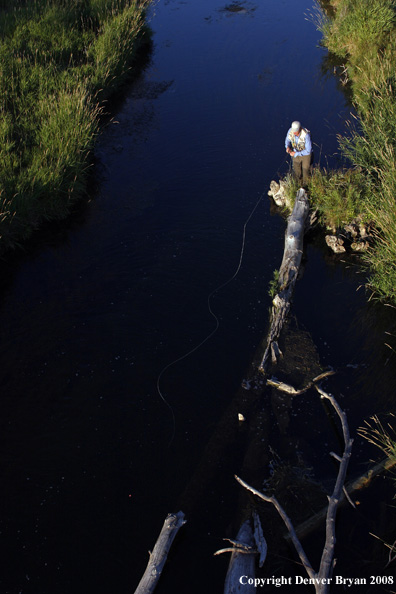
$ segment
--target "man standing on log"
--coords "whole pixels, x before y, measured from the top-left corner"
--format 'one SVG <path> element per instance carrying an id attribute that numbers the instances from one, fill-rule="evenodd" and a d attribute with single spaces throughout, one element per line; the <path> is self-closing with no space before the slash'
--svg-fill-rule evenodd
<path id="1" fill-rule="evenodd" d="M 312 156 L 312 144 L 309 130 L 302 127 L 300 121 L 293 121 L 290 128 L 287 133 L 285 143 L 286 152 L 292 157 L 293 167 L 294 174 L 300 185 L 305 186 L 307 185 L 310 175 L 310 171 Z"/>

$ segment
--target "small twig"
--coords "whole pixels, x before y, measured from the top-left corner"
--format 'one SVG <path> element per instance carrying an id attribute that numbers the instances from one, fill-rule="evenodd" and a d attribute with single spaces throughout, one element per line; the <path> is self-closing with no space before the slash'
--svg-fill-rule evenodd
<path id="1" fill-rule="evenodd" d="M 258 554 L 257 550 L 253 548 L 246 549 L 238 547 L 234 548 L 230 547 L 228 548 L 221 549 L 215 552 L 214 555 L 215 556 L 225 553 L 230 553 L 228 552 L 235 553 L 246 554 L 250 554 L 255 553 L 253 554 Z"/>
<path id="2" fill-rule="evenodd" d="M 251 546 L 246 544 L 247 543 L 240 542 L 232 539 L 226 538 L 222 539 L 225 541 L 227 541 L 233 545 L 233 546 L 239 550 L 239 549 L 243 549 L 250 552 L 253 550 Z"/>
<path id="3" fill-rule="evenodd" d="M 332 369 L 329 370 L 315 377 L 312 381 L 313 384 L 317 383 L 323 379 L 330 376 L 334 375 L 337 372 Z"/>
<path id="4" fill-rule="evenodd" d="M 343 492 L 345 497 L 350 504 L 354 509 L 356 509 L 356 505 L 355 504 L 352 500 L 348 492 L 346 487 L 344 485 L 343 487 Z"/>

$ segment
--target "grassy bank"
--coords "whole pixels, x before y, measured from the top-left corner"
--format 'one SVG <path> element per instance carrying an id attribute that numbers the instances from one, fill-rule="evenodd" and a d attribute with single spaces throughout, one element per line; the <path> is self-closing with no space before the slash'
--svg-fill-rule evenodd
<path id="1" fill-rule="evenodd" d="M 391 413 L 388 420 L 385 425 L 377 416 L 373 416 L 369 422 L 365 422 L 364 426 L 358 429 L 358 434 L 367 440 L 382 451 L 385 455 L 388 462 L 388 468 L 393 476 L 396 485 L 395 469 L 396 465 L 396 446 L 395 415 Z M 396 541 L 393 535 L 390 543 L 383 541 L 384 546 L 389 550 L 387 567 L 396 561 Z M 379 536 L 373 535 L 380 540 Z M 393 498 L 396 499 L 396 494 Z"/>
<path id="2" fill-rule="evenodd" d="M 396 6 L 394 0 L 332 0 L 328 2 L 324 1 L 316 23 L 323 34 L 323 43 L 338 59 L 343 65 L 343 82 L 348 81 L 358 118 L 352 122 L 349 137 L 339 138 L 341 150 L 352 165 L 352 171 L 323 173 L 316 172 L 312 180 L 312 194 L 326 222 L 348 222 L 348 217 L 360 214 L 363 219 L 374 221 L 377 241 L 365 256 L 371 271 L 369 286 L 375 295 L 389 302 L 396 303 L 396 87 Z"/>
<path id="3" fill-rule="evenodd" d="M 150 37 L 145 22 L 145 10 L 150 0 L 20 0 L 0 1 L 0 196 L 0 252 L 13 247 L 27 238 L 43 221 L 65 218 L 73 204 L 85 191 L 89 157 L 98 128 L 99 116 L 105 102 L 120 86 L 130 74 L 138 49 Z"/>

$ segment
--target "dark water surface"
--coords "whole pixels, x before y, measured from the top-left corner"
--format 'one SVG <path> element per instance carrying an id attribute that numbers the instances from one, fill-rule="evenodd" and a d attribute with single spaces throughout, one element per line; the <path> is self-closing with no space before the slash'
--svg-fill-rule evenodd
<path id="1" fill-rule="evenodd" d="M 198 467 L 208 441 L 238 387 L 268 324 L 268 284 L 282 257 L 284 220 L 271 212 L 266 192 L 270 181 L 287 170 L 283 141 L 290 122 L 298 117 L 313 133 L 316 162 L 336 164 L 336 134 L 342 131 L 350 110 L 333 77 L 324 71 L 325 52 L 318 47 L 320 35 L 306 16 L 312 5 L 304 0 L 272 0 L 241 3 L 242 10 L 234 12 L 217 0 L 158 1 L 153 12 L 154 48 L 152 61 L 102 135 L 96 148 L 98 188 L 86 210 L 27 254 L 2 264 L 0 300 L 1 356 L 1 536 L 3 548 L 0 593 L 102 594 L 134 592 L 165 516 L 184 502 L 190 507 L 187 526 L 172 554 L 157 592 L 222 592 L 227 559 L 211 556 L 223 546 L 222 537 L 233 535 L 239 490 L 232 477 L 239 469 L 241 452 L 234 446 L 196 502 L 182 497 Z M 364 280 L 352 261 L 336 259 L 316 240 L 307 245 L 305 274 L 297 287 L 293 313 L 316 349 L 321 364 L 344 369 L 330 386 L 348 412 L 352 433 L 373 412 L 386 412 L 394 406 L 395 370 L 393 353 L 386 345 L 393 312 L 367 302 L 364 290 L 357 290 Z M 326 420 L 312 393 L 294 405 L 290 431 L 292 447 L 312 452 L 311 464 L 324 481 L 335 472 L 320 438 L 333 439 Z M 368 532 L 375 520 L 362 509 L 354 536 L 346 539 L 346 556 L 353 565 L 363 558 L 368 567 L 374 554 Z M 217 325 L 207 306 L 208 294 L 235 274 L 241 253 L 243 226 L 259 198 L 263 197 L 248 225 L 242 265 L 236 278 L 212 297 L 211 306 L 221 322 L 218 330 L 199 350 L 163 371 L 165 367 L 198 345 Z M 351 467 L 354 475 L 364 470 L 367 457 L 378 455 L 357 438 Z M 271 558 L 267 571 L 285 574 L 281 560 Z M 358 578 L 362 570 L 358 564 L 343 569 Z M 158 394 L 157 379 L 172 412 Z M 388 523 L 385 503 L 381 506 L 384 525 Z M 346 517 L 344 533 L 352 534 Z M 275 414 L 273 432 L 281 421 Z"/>

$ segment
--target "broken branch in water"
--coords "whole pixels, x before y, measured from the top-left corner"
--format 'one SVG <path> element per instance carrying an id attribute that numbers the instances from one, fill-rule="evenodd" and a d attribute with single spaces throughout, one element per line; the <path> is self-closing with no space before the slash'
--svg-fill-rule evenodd
<path id="1" fill-rule="evenodd" d="M 179 529 L 186 523 L 184 513 L 181 511 L 175 514 L 169 514 L 165 520 L 161 531 L 153 550 L 150 554 L 149 561 L 145 571 L 134 594 L 152 594 L 156 586 L 166 562 L 169 551 L 173 541 Z"/>
<path id="2" fill-rule="evenodd" d="M 274 377 L 267 379 L 266 383 L 270 386 L 274 387 L 280 391 L 287 393 L 294 396 L 300 395 L 306 392 L 313 386 L 325 378 L 335 374 L 336 373 L 333 369 L 323 373 L 316 377 L 311 381 L 303 388 L 299 390 L 297 390 L 292 386 L 278 380 Z"/>
<path id="3" fill-rule="evenodd" d="M 311 565 L 299 540 L 295 532 L 292 522 L 284 510 L 275 497 L 270 497 L 265 495 L 251 486 L 236 475 L 235 476 L 236 480 L 245 488 L 252 493 L 261 499 L 274 505 L 285 524 L 298 554 L 310 578 L 313 579 L 317 576 Z"/>
<path id="4" fill-rule="evenodd" d="M 331 395 L 325 392 L 317 385 L 314 386 L 323 399 L 328 399 L 336 412 L 341 422 L 344 440 L 344 452 L 340 464 L 335 486 L 332 494 L 329 500 L 326 522 L 326 539 L 319 570 L 319 578 L 325 578 L 330 577 L 333 563 L 335 542 L 335 520 L 338 504 L 342 494 L 345 481 L 347 468 L 351 454 L 353 441 L 350 437 L 346 414 L 341 408 L 335 398 Z"/>
<path id="5" fill-rule="evenodd" d="M 350 437 L 349 429 L 346 415 L 333 396 L 323 391 L 321 387 L 315 384 L 316 389 L 322 398 L 329 400 L 336 412 L 340 420 L 344 439 L 344 451 L 342 457 L 335 456 L 339 463 L 339 468 L 333 492 L 329 499 L 326 517 L 326 536 L 318 573 L 316 573 L 311 565 L 290 519 L 275 497 L 270 497 L 253 488 L 240 478 L 236 476 L 236 480 L 244 487 L 262 500 L 272 503 L 283 520 L 286 526 L 291 539 L 305 569 L 315 588 L 316 594 L 326 594 L 329 590 L 330 577 L 332 573 L 334 560 L 335 536 L 335 521 L 337 509 L 343 493 L 347 469 L 351 453 L 353 441 Z"/>
<path id="6" fill-rule="evenodd" d="M 345 497 L 351 502 L 350 496 L 358 491 L 367 487 L 370 485 L 372 480 L 382 472 L 391 468 L 396 465 L 396 461 L 392 463 L 386 458 L 357 478 L 346 485 L 343 490 Z M 295 529 L 300 538 L 309 534 L 312 530 L 316 529 L 319 523 L 326 517 L 327 507 L 326 507 L 310 518 L 302 523 Z M 341 497 L 340 504 L 344 501 Z M 353 507 L 357 506 L 352 502 Z"/>

